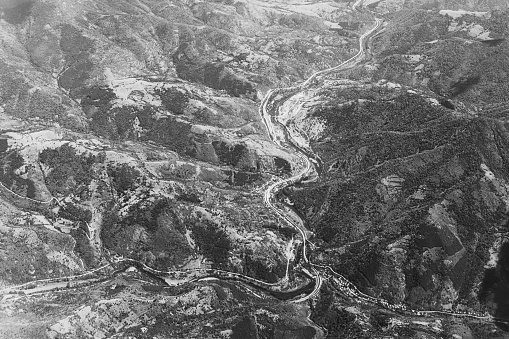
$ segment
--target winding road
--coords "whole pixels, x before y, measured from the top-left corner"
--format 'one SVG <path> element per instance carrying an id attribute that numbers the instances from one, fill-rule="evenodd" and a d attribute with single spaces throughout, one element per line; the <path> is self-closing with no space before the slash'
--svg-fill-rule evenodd
<path id="1" fill-rule="evenodd" d="M 307 295 L 292 301 L 299 302 L 305 301 L 317 295 L 321 287 L 324 280 L 317 268 L 319 266 L 309 262 L 307 255 L 308 235 L 310 232 L 305 228 L 302 220 L 296 222 L 286 215 L 284 210 L 277 207 L 274 197 L 277 192 L 284 188 L 300 181 L 309 175 L 313 169 L 312 160 L 306 154 L 308 152 L 300 148 L 296 142 L 292 140 L 287 126 L 278 122 L 277 117 L 278 107 L 282 105 L 283 101 L 276 100 L 277 95 L 281 93 L 291 93 L 295 94 L 309 87 L 316 80 L 320 77 L 330 73 L 342 71 L 355 66 L 364 59 L 366 51 L 367 42 L 372 35 L 381 27 L 383 20 L 379 18 L 375 18 L 375 25 L 359 37 L 359 50 L 355 55 L 336 66 L 326 69 L 317 71 L 311 75 L 302 83 L 293 87 L 279 88 L 268 91 L 261 103 L 259 111 L 267 130 L 269 136 L 275 144 L 281 147 L 294 149 L 299 157 L 305 165 L 302 170 L 291 177 L 284 179 L 272 184 L 265 190 L 264 197 L 264 202 L 272 211 L 283 219 L 300 233 L 303 242 L 302 249 L 302 256 L 304 263 L 308 266 L 307 273 L 315 279 L 315 287 L 313 291 Z M 276 124 L 282 128 L 284 132 L 285 140 L 281 140 L 276 133 Z M 362 0 L 357 0 L 352 7 L 353 11 L 357 9 Z M 342 280 L 346 280 L 343 276 Z"/>
<path id="2" fill-rule="evenodd" d="M 80 275 L 34 281 L 21 285 L 4 288 L 0 293 L 12 293 L 20 289 L 36 288 L 40 284 L 79 280 L 91 276 L 112 266 L 117 268 L 132 266 L 161 278 L 174 278 L 181 275 L 184 282 L 193 282 L 213 278 L 240 281 L 270 292 L 295 296 L 290 302 L 295 303 L 304 302 L 318 295 L 324 281 L 328 280 L 342 293 L 360 302 L 372 304 L 394 311 L 416 316 L 427 316 L 440 315 L 475 318 L 487 321 L 498 320 L 489 315 L 466 312 L 414 310 L 403 304 L 394 304 L 380 298 L 376 298 L 363 293 L 345 277 L 328 266 L 314 263 L 308 258 L 308 245 L 311 232 L 305 228 L 305 223 L 301 220 L 297 221 L 290 217 L 286 210 L 281 208 L 275 197 L 278 191 L 303 180 L 315 171 L 315 167 L 319 166 L 316 155 L 310 154 L 310 150 L 301 148 L 296 141 L 292 139 L 287 126 L 278 121 L 279 107 L 292 96 L 308 88 L 321 77 L 334 72 L 344 71 L 359 64 L 365 58 L 369 39 L 374 36 L 382 26 L 383 22 L 382 18 L 374 17 L 374 26 L 359 37 L 359 51 L 349 59 L 331 68 L 315 72 L 304 81 L 296 86 L 272 89 L 268 91 L 261 102 L 259 111 L 270 138 L 279 147 L 289 149 L 297 155 L 303 167 L 295 174 L 288 178 L 282 179 L 269 185 L 264 192 L 264 202 L 268 208 L 299 232 L 302 242 L 302 256 L 303 264 L 297 267 L 303 274 L 314 280 L 313 289 L 309 292 L 308 286 L 300 287 L 293 290 L 281 290 L 282 282 L 269 283 L 237 273 L 219 270 L 207 270 L 165 271 L 157 270 L 135 260 L 121 257 L 113 257 L 111 263 Z M 357 0 L 352 6 L 352 10 L 360 12 L 359 8 L 363 0 Z M 42 204 L 50 204 L 57 199 L 53 198 L 45 203 L 31 199 L 30 202 Z M 18 195 L 0 184 L 0 189 L 4 189 L 20 198 L 25 198 Z M 190 278 L 190 271 L 198 273 L 196 277 Z M 278 128 L 283 132 L 278 134 Z"/>
<path id="3" fill-rule="evenodd" d="M 315 279 L 315 286 L 312 292 L 297 299 L 292 299 L 294 303 L 302 302 L 314 297 L 318 294 L 323 283 L 328 277 L 327 272 L 331 273 L 335 284 L 343 294 L 350 296 L 359 301 L 377 305 L 390 310 L 417 316 L 445 315 L 459 317 L 466 317 L 489 321 L 499 320 L 488 314 L 480 314 L 473 312 L 461 312 L 434 310 L 413 310 L 402 304 L 394 304 L 380 298 L 373 297 L 361 292 L 358 288 L 342 275 L 336 272 L 329 266 L 316 264 L 310 261 L 307 254 L 307 248 L 309 241 L 308 236 L 311 232 L 306 229 L 303 221 L 297 222 L 285 214 L 285 210 L 279 208 L 275 200 L 275 196 L 278 191 L 300 181 L 314 169 L 312 163 L 318 157 L 314 156 L 311 160 L 306 154 L 310 151 L 301 149 L 296 141 L 292 140 L 287 126 L 278 121 L 278 108 L 292 96 L 307 88 L 322 75 L 346 70 L 357 65 L 364 59 L 369 41 L 384 23 L 381 18 L 375 17 L 373 27 L 359 37 L 359 51 L 354 56 L 334 67 L 313 73 L 308 79 L 298 85 L 290 87 L 273 89 L 267 92 L 260 105 L 260 114 L 266 127 L 268 134 L 274 143 L 281 147 L 293 149 L 304 163 L 303 169 L 291 177 L 279 181 L 270 185 L 265 191 L 264 200 L 266 206 L 272 210 L 300 233 L 303 242 L 302 255 L 306 267 L 302 269 L 305 274 Z M 358 8 L 363 0 L 357 0 L 352 6 L 353 11 L 360 11 Z M 282 128 L 284 137 L 283 141 L 276 132 L 277 127 Z M 276 99 L 280 93 L 286 94 L 286 99 Z M 295 112 L 296 114 L 301 106 L 298 106 Z"/>

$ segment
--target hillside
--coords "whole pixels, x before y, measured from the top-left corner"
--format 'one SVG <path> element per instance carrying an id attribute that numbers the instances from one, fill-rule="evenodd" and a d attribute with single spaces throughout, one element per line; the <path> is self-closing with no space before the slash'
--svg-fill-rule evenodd
<path id="1" fill-rule="evenodd" d="M 0 337 L 31 338 L 461 338 L 507 338 L 507 231 L 509 207 L 509 146 L 507 88 L 509 14 L 503 1 L 352 1 L 250 0 L 230 1 L 82 0 L 0 0 L 0 235 Z M 337 71 L 316 78 L 306 86 L 277 89 L 300 84 L 317 71 L 337 66 Z M 374 299 L 365 300 L 350 292 L 356 289 Z M 349 281 L 342 285 L 333 270 Z M 405 305 L 400 310 L 386 305 Z"/>
<path id="2" fill-rule="evenodd" d="M 142 269 L 114 263 L 121 257 L 158 270 L 187 270 L 198 276 L 211 269 L 235 272 L 273 283 L 283 278 L 295 232 L 262 204 L 263 183 L 291 175 L 300 160 L 290 151 L 272 145 L 258 111 L 259 100 L 267 89 L 303 80 L 314 70 L 332 66 L 355 53 L 357 31 L 353 29 L 338 34 L 333 23 L 353 17 L 346 3 L 330 3 L 317 7 L 299 3 L 275 4 L 269 1 L 241 2 L 147 1 L 52 1 L 1 1 L 0 95 L 1 137 L 1 231 L 0 282 L 2 297 L 0 337 L 80 337 L 141 336 L 198 337 L 238 336 L 262 326 L 258 333 L 278 333 L 309 338 L 322 331 L 305 317 L 307 306 L 284 306 L 271 297 L 260 298 L 246 286 L 226 281 L 183 284 L 186 277 L 156 278 Z M 82 274 L 87 284 L 98 279 L 105 284 L 73 289 L 67 277 Z M 20 298 L 15 286 L 34 281 L 42 282 L 20 286 Z M 293 281 L 305 280 L 291 271 Z M 176 314 L 168 324 L 166 314 Z"/>

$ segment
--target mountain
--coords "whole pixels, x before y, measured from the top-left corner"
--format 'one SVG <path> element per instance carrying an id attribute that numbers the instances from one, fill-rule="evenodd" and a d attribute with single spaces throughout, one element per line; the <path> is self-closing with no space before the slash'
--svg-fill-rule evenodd
<path id="1" fill-rule="evenodd" d="M 507 337 L 507 284 L 508 142 L 505 67 L 507 51 L 507 4 L 500 1 L 285 1 L 28 0 L 0 0 L 0 127 L 0 204 L 0 295 L 0 338 L 376 338 Z M 316 78 L 308 87 L 279 90 L 302 82 L 316 72 L 353 59 L 349 66 Z M 402 313 L 347 293 L 351 282 L 359 291 L 390 305 L 405 305 Z M 350 282 L 344 286 L 327 270 L 325 264 Z M 375 13 L 385 24 L 366 36 L 373 26 Z M 318 165 L 302 172 L 311 158 Z M 486 321 L 485 312 L 497 320 Z"/>
<path id="2" fill-rule="evenodd" d="M 144 269 L 114 264 L 118 258 L 129 258 L 158 270 L 196 270 L 197 274 L 219 268 L 275 283 L 285 275 L 288 245 L 296 233 L 265 207 L 260 193 L 263 182 L 293 173 L 297 157 L 290 151 L 272 146 L 258 111 L 259 99 L 268 88 L 300 81 L 314 70 L 330 66 L 355 53 L 356 37 L 330 30 L 333 20 L 351 15 L 346 3 L 314 7 L 303 4 L 276 6 L 271 2 L 117 1 L 87 1 L 73 2 L 55 1 L 2 1 L 0 27 L 2 43 L 0 65 L 2 191 L 1 227 L 2 231 L 1 284 L 3 291 L 1 337 L 79 337 L 132 336 L 200 337 L 239 336 L 259 327 L 258 333 L 276 333 L 309 338 L 324 332 L 305 317 L 307 306 L 283 306 L 257 296 L 244 286 L 226 281 L 195 283 L 178 288 L 185 278 L 162 278 L 149 275 Z M 105 284 L 73 288 L 67 277 L 79 275 Z M 30 284 L 20 287 L 21 298 L 14 286 L 37 280 L 52 282 L 46 287 Z"/>
<path id="3" fill-rule="evenodd" d="M 323 161 L 323 170 L 319 182 L 295 187 L 285 193 L 315 233 L 319 250 L 312 252 L 316 261 L 330 265 L 367 294 L 420 309 L 451 310 L 474 310 L 507 319 L 506 266 L 508 134 L 505 88 L 504 65 L 507 46 L 507 12 L 474 13 L 404 9 L 391 15 L 391 20 L 371 43 L 371 60 L 346 74 L 351 81 L 334 81 L 298 100 L 307 103 L 292 122 L 311 137 L 310 146 Z M 328 328 L 334 323 L 328 317 L 338 310 L 329 306 L 317 313 L 315 321 Z M 469 324 L 466 337 L 480 338 L 487 336 L 477 324 Z M 419 331 L 411 330 L 406 336 L 417 337 Z M 345 335 L 345 329 L 338 329 L 338 336 Z M 499 328 L 507 330 L 503 322 Z M 497 337 L 505 337 L 501 331 Z"/>

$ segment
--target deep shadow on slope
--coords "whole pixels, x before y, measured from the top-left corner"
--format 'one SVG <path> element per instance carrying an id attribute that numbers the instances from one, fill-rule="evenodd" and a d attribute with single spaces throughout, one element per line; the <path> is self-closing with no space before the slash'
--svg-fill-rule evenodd
<path id="1" fill-rule="evenodd" d="M 499 319 L 509 321 L 509 243 L 505 243 L 502 247 L 499 254 L 499 258 L 496 267 L 486 270 L 479 297 L 481 302 L 486 302 L 489 298 L 496 306 L 494 317 Z M 509 332 L 509 324 L 500 322 L 496 324 L 503 330 Z"/>
<path id="2" fill-rule="evenodd" d="M 427 88 L 444 97 L 453 98 L 474 104 L 482 102 L 492 103 L 505 100 L 508 83 L 505 75 L 509 68 L 509 60 L 507 56 L 509 44 L 505 38 L 509 32 L 507 21 L 509 17 L 509 11 L 493 11 L 489 18 L 483 17 L 467 16 L 455 20 L 464 25 L 478 25 L 490 32 L 490 40 L 485 41 L 467 35 L 464 30 L 450 30 L 452 18 L 434 11 L 416 10 L 404 10 L 392 14 L 392 19 L 382 34 L 373 39 L 380 65 L 373 75 L 373 80 L 385 79 L 410 86 Z M 419 55 L 420 61 L 409 61 L 406 55 Z"/>
<path id="3" fill-rule="evenodd" d="M 504 205 L 509 193 L 500 187 L 508 182 L 507 170 L 509 162 L 509 133 L 506 124 L 501 120 L 478 118 L 452 111 L 406 94 L 350 93 L 342 91 L 342 102 L 371 95 L 376 99 L 341 108 L 340 104 L 330 103 L 331 110 L 317 110 L 318 115 L 327 120 L 328 130 L 319 141 L 312 146 L 329 170 L 321 182 L 293 192 L 292 196 L 296 209 L 305 216 L 321 247 L 320 253 L 311 254 L 316 258 L 320 257 L 367 293 L 420 308 L 432 309 L 441 308 L 452 299 L 451 289 L 459 296 L 458 303 L 474 306 L 478 301 L 474 294 L 484 278 L 484 266 L 490 257 L 489 250 L 496 240 L 493 230 L 504 228 L 508 219 Z M 507 306 L 500 304 L 497 312 L 501 317 L 507 313 Z M 503 301 L 502 289 L 496 297 Z"/>
<path id="4" fill-rule="evenodd" d="M 21 24 L 31 13 L 32 6 L 34 5 L 35 1 L 31 0 L 13 0 L 7 1 L 3 0 L 5 1 L 0 2 L 0 18 L 6 21 L 11 24 Z"/>

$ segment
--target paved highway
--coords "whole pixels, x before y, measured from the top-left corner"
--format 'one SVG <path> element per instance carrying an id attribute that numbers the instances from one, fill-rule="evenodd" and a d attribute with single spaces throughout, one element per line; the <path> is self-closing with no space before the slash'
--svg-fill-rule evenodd
<path id="1" fill-rule="evenodd" d="M 274 201 L 275 194 L 280 190 L 301 180 L 311 172 L 312 166 L 310 159 L 306 156 L 307 152 L 301 149 L 296 142 L 292 141 L 286 125 L 278 123 L 277 116 L 279 111 L 277 107 L 282 105 L 282 100 L 276 100 L 277 94 L 282 93 L 290 93 L 294 94 L 307 88 L 319 77 L 330 73 L 345 70 L 356 65 L 364 59 L 369 40 L 382 25 L 383 20 L 375 17 L 375 25 L 359 37 L 359 50 L 357 54 L 336 66 L 331 68 L 315 72 L 306 80 L 299 85 L 271 90 L 266 94 L 260 106 L 260 113 L 269 135 L 276 145 L 283 147 L 293 148 L 304 162 L 304 168 L 290 178 L 283 179 L 268 186 L 264 195 L 265 204 L 299 232 L 303 240 L 302 257 L 308 268 L 305 272 L 315 279 L 315 289 L 309 294 L 293 300 L 293 302 L 302 302 L 314 297 L 318 294 L 327 272 L 332 273 L 333 280 L 341 292 L 354 298 L 359 301 L 378 305 L 384 308 L 417 316 L 446 315 L 460 317 L 467 317 L 489 321 L 495 320 L 491 315 L 471 312 L 412 310 L 403 304 L 393 304 L 383 299 L 370 296 L 362 292 L 342 275 L 336 272 L 329 266 L 312 263 L 307 256 L 307 248 L 309 231 L 304 227 L 304 222 L 297 223 L 285 215 L 285 211 L 279 208 Z M 281 140 L 276 133 L 274 120 L 284 131 L 285 140 Z M 363 0 L 357 0 L 352 7 L 356 11 Z M 298 113 L 298 106 L 294 113 Z"/>
<path id="2" fill-rule="evenodd" d="M 321 76 L 334 72 L 343 71 L 356 65 L 364 59 L 369 40 L 382 25 L 383 20 L 375 17 L 375 23 L 373 27 L 359 37 L 359 50 L 354 56 L 334 67 L 316 72 L 299 85 L 285 88 L 279 88 L 268 91 L 261 103 L 259 111 L 271 140 L 280 147 L 293 149 L 303 164 L 303 168 L 290 178 L 282 179 L 269 185 L 264 192 L 264 202 L 270 209 L 298 231 L 302 239 L 302 258 L 305 265 L 300 269 L 304 274 L 315 280 L 314 288 L 311 292 L 291 300 L 291 302 L 297 303 L 306 301 L 317 296 L 324 281 L 328 279 L 343 293 L 359 301 L 378 305 L 391 310 L 402 312 L 416 316 L 425 316 L 442 315 L 474 318 L 489 321 L 505 321 L 496 319 L 489 315 L 470 312 L 437 311 L 417 310 L 410 309 L 403 304 L 393 304 L 383 299 L 373 297 L 363 293 L 342 275 L 336 272 L 329 266 L 310 262 L 307 252 L 309 232 L 305 227 L 303 221 L 297 222 L 287 215 L 284 209 L 279 208 L 274 198 L 276 193 L 283 188 L 301 181 L 313 172 L 313 166 L 312 162 L 316 163 L 317 156 L 309 157 L 309 150 L 301 149 L 291 136 L 286 126 L 277 121 L 278 108 L 283 103 L 283 99 L 277 99 L 279 94 L 294 94 L 305 89 Z M 49 279 L 44 279 L 2 289 L 0 293 L 12 293 L 18 290 L 36 288 L 41 284 L 55 283 L 64 281 L 87 280 L 94 280 L 94 274 L 111 266 L 117 268 L 123 265 L 125 270 L 132 266 L 161 278 L 181 278 L 186 282 L 205 280 L 212 278 L 234 280 L 253 285 L 266 290 L 286 294 L 295 293 L 295 291 L 285 291 L 281 288 L 286 283 L 284 279 L 275 283 L 268 283 L 242 274 L 220 270 L 208 269 L 200 269 L 176 271 L 167 271 L 157 270 L 135 260 L 116 256 L 112 259 L 111 263 L 80 275 Z M 36 204 L 50 205 L 54 201 L 61 203 L 54 198 L 47 201 L 39 201 L 20 196 L 0 183 L 0 188 L 17 197 Z M 352 6 L 353 10 L 357 11 L 363 0 L 357 0 Z M 276 126 L 283 129 L 283 140 L 276 134 Z M 191 278 L 193 272 L 199 276 Z"/>
<path id="3" fill-rule="evenodd" d="M 272 119 L 270 107 L 277 112 L 277 108 L 281 103 L 274 100 L 278 93 L 285 92 L 295 92 L 304 89 L 310 85 L 320 76 L 345 69 L 354 65 L 361 61 L 365 53 L 365 42 L 380 26 L 383 21 L 377 18 L 373 27 L 359 38 L 359 52 L 349 59 L 332 68 L 315 72 L 305 81 L 299 85 L 293 87 L 270 90 L 262 101 L 260 108 L 260 112 L 270 137 L 279 147 L 292 147 L 297 150 L 297 154 L 304 165 L 298 173 L 289 178 L 283 179 L 268 186 L 264 194 L 264 203 L 279 216 L 298 231 L 303 239 L 302 256 L 304 263 L 308 265 L 307 274 L 315 279 L 315 284 L 312 292 L 292 301 L 296 302 L 302 302 L 317 295 L 324 280 L 321 273 L 315 268 L 320 266 L 310 263 L 307 255 L 308 231 L 304 226 L 303 222 L 295 222 L 281 209 L 276 206 L 273 201 L 275 192 L 300 181 L 311 173 L 313 169 L 311 161 L 316 161 L 307 157 L 305 150 L 300 149 L 291 139 L 286 126 L 280 125 L 284 130 L 285 140 L 278 139 Z M 110 266 L 118 267 L 122 265 L 133 266 L 146 272 L 162 278 L 173 277 L 182 275 L 189 277 L 190 272 L 203 273 L 199 277 L 188 279 L 189 282 L 202 280 L 212 276 L 221 279 L 227 279 L 241 281 L 272 291 L 280 291 L 285 281 L 270 283 L 237 273 L 220 270 L 204 269 L 177 271 L 165 271 L 154 269 L 133 259 L 119 257 L 115 257 L 110 264 L 103 266 L 98 269 L 80 275 L 49 279 L 38 280 L 25 284 L 11 287 L 0 292 L 4 292 L 33 287 L 41 284 L 84 279 L 98 271 Z M 50 204 L 54 201 L 59 203 L 58 199 L 53 198 L 45 202 L 35 200 L 20 196 L 9 190 L 13 194 L 34 203 L 43 204 Z M 357 1 L 354 6 L 358 5 L 361 1 Z"/>
<path id="4" fill-rule="evenodd" d="M 264 201 L 266 205 L 300 233 L 303 242 L 302 251 L 302 257 L 305 264 L 310 264 L 307 254 L 307 247 L 309 231 L 304 227 L 304 222 L 296 222 L 286 215 L 284 210 L 278 208 L 274 201 L 275 193 L 287 186 L 297 183 L 310 174 L 313 169 L 311 161 L 306 154 L 291 137 L 286 125 L 278 124 L 284 130 L 285 140 L 281 140 L 276 132 L 276 128 L 273 120 L 277 121 L 278 108 L 283 102 L 276 100 L 278 93 L 292 93 L 294 94 L 307 88 L 319 77 L 334 72 L 338 72 L 357 65 L 364 57 L 367 44 L 366 41 L 381 27 L 383 20 L 379 18 L 375 18 L 375 25 L 359 37 L 359 51 L 352 57 L 336 66 L 315 72 L 299 85 L 285 88 L 279 88 L 268 91 L 261 103 L 259 110 L 268 134 L 275 144 L 281 147 L 287 147 L 295 149 L 299 157 L 304 163 L 304 168 L 290 178 L 283 179 L 268 186 L 264 194 Z M 297 299 L 292 302 L 303 302 L 317 295 L 323 283 L 323 278 L 321 274 L 311 262 L 308 271 L 315 280 L 315 287 L 313 291 L 307 295 Z M 362 0 L 357 0 L 352 7 L 355 11 Z"/>

